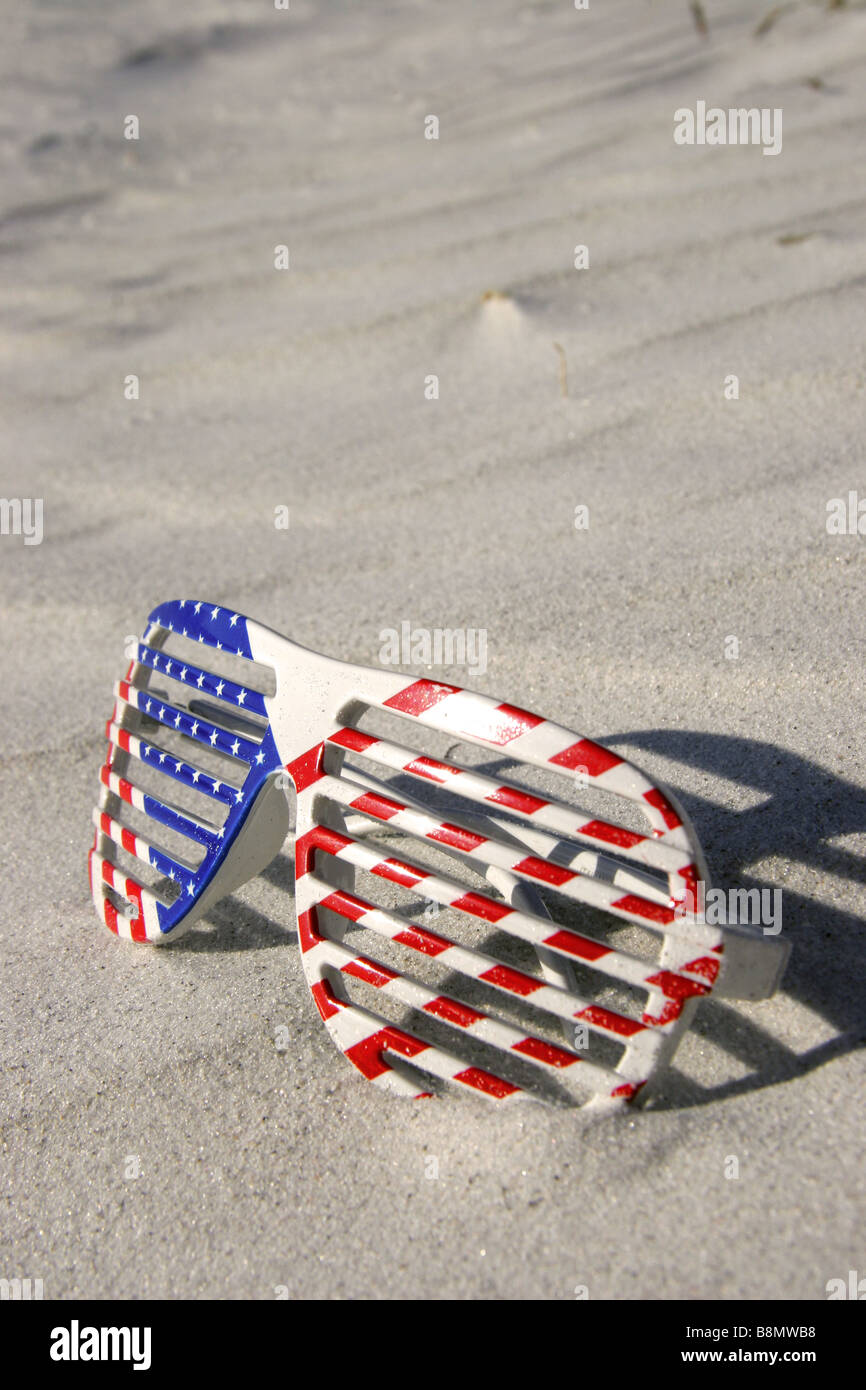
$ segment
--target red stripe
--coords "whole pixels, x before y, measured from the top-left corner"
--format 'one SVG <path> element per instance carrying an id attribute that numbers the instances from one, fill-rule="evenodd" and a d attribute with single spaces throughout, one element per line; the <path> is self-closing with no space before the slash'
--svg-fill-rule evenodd
<path id="1" fill-rule="evenodd" d="M 544 945 L 560 949 L 572 955 L 588 960 L 594 961 L 610 953 L 611 948 L 567 930 L 561 930 L 544 939 Z"/>
<path id="2" fill-rule="evenodd" d="M 630 848 L 644 841 L 647 837 L 602 820 L 592 820 L 578 828 L 578 832 L 589 835 L 596 839 L 625 848 Z"/>
<path id="3" fill-rule="evenodd" d="M 622 1097 L 631 1100 L 641 1089 L 646 1084 L 645 1081 L 634 1083 L 625 1083 L 611 1091 L 611 1098 L 618 1097 Z"/>
<path id="4" fill-rule="evenodd" d="M 321 980 L 311 987 L 311 993 L 317 1008 L 324 1022 L 346 1006 L 344 1002 L 338 999 L 328 981 Z"/>
<path id="5" fill-rule="evenodd" d="M 622 1036 L 630 1037 L 639 1032 L 644 1031 L 644 1025 L 639 1022 L 614 1013 L 604 1007 L 596 1005 L 590 1005 L 574 1016 L 580 1018 Z"/>
<path id="6" fill-rule="evenodd" d="M 369 792 L 361 795 L 350 803 L 353 808 L 371 815 L 378 819 L 388 820 L 400 812 L 406 810 L 405 806 L 375 793 Z"/>
<path id="7" fill-rule="evenodd" d="M 497 803 L 529 815 L 550 804 L 545 800 L 510 787 L 502 786 L 487 796 L 485 800 Z"/>
<path id="8" fill-rule="evenodd" d="M 421 1042 L 393 1026 L 387 1026 L 349 1048 L 345 1054 L 367 1079 L 371 1080 L 391 1069 L 388 1063 L 383 1060 L 382 1053 L 386 1048 L 407 1057 L 413 1057 L 427 1049 L 427 1044 Z"/>
<path id="9" fill-rule="evenodd" d="M 661 924 L 666 925 L 674 920 L 675 914 L 673 909 L 661 904 L 655 903 L 633 894 L 628 894 L 610 904 L 612 908 L 621 910 Z"/>
<path id="10" fill-rule="evenodd" d="M 643 799 L 656 809 L 660 811 L 668 829 L 678 828 L 682 823 L 678 814 L 666 796 L 656 787 L 643 794 Z"/>
<path id="11" fill-rule="evenodd" d="M 111 817 L 105 812 L 100 813 L 100 827 L 103 833 L 110 838 L 111 834 Z"/>
<path id="12" fill-rule="evenodd" d="M 561 1068 L 568 1067 L 581 1060 L 571 1053 L 535 1037 L 528 1037 L 519 1043 L 513 1045 L 513 1051 L 529 1056 L 553 1066 Z"/>
<path id="13" fill-rule="evenodd" d="M 117 934 L 117 913 L 106 895 L 102 895 L 102 901 L 103 917 L 106 925 L 113 933 Z M 88 865 L 92 891 L 94 887 L 93 880 L 93 862 L 94 850 L 91 849 L 88 856 Z M 102 863 L 102 877 L 105 878 L 105 861 Z"/>
<path id="14" fill-rule="evenodd" d="M 646 983 L 658 987 L 668 999 L 682 1000 L 689 997 L 706 995 L 711 991 L 708 985 L 689 980 L 673 972 L 662 970 L 647 979 Z"/>
<path id="15" fill-rule="evenodd" d="M 441 996 L 424 1005 L 425 1011 L 462 1027 L 468 1027 L 486 1016 L 482 1013 L 446 996 Z"/>
<path id="16" fill-rule="evenodd" d="M 380 740 L 354 729 L 346 727 L 329 736 L 329 742 L 351 750 L 361 752 Z"/>
<path id="17" fill-rule="evenodd" d="M 463 910 L 492 922 L 497 922 L 511 913 L 512 909 L 508 906 L 474 892 L 468 892 L 457 899 L 450 905 L 454 908 Z"/>
<path id="18" fill-rule="evenodd" d="M 576 872 L 551 863 L 535 856 L 528 856 L 514 866 L 515 870 L 556 886 L 560 886 L 579 876 Z"/>
<path id="19" fill-rule="evenodd" d="M 130 923 L 131 936 L 134 941 L 145 942 L 147 938 L 144 914 L 141 897 L 141 887 L 128 877 L 125 881 L 125 889 L 127 897 L 137 905 L 137 913 Z"/>
<path id="20" fill-rule="evenodd" d="M 407 887 L 413 886 L 429 875 L 427 871 L 413 869 L 399 860 L 389 858 L 374 866 L 370 869 L 371 873 L 385 878 Z"/>
<path id="21" fill-rule="evenodd" d="M 711 985 L 715 982 L 720 968 L 721 962 L 708 957 L 701 957 L 684 965 L 682 969 L 704 976 Z"/>
<path id="22" fill-rule="evenodd" d="M 104 919 L 106 924 L 113 933 L 118 934 L 118 915 L 116 910 L 106 896 L 103 900 Z"/>
<path id="23" fill-rule="evenodd" d="M 452 946 L 452 942 L 416 925 L 412 925 L 411 927 L 395 936 L 393 940 L 429 956 L 436 956 Z"/>
<path id="24" fill-rule="evenodd" d="M 471 851 L 486 843 L 486 837 L 474 833 L 448 823 L 444 823 L 434 831 L 428 832 L 427 838 L 444 843 L 460 850 Z"/>
<path id="25" fill-rule="evenodd" d="M 434 759 L 424 756 L 420 756 L 406 764 L 404 770 L 426 778 L 439 783 L 444 782 L 448 776 L 454 773 L 455 769 Z M 445 773 L 447 777 L 439 777 L 435 775 L 438 771 Z"/>
<path id="26" fill-rule="evenodd" d="M 130 738 L 129 731 L 122 729 L 117 729 L 117 744 L 125 751 L 129 752 Z"/>
<path id="27" fill-rule="evenodd" d="M 122 847 L 128 852 L 134 855 L 136 847 L 136 838 L 134 833 L 126 828 L 122 828 L 121 835 L 121 839 Z"/>
<path id="28" fill-rule="evenodd" d="M 423 679 L 415 682 L 385 701 L 383 706 L 408 714 L 418 716 L 453 694 L 461 692 L 459 687 Z"/>
<path id="29" fill-rule="evenodd" d="M 606 772 L 621 763 L 623 759 L 590 739 L 582 739 L 550 758 L 549 762 L 572 770 L 579 767 L 585 768 L 589 776 L 596 777 Z"/>
<path id="30" fill-rule="evenodd" d="M 119 785 L 118 792 L 122 799 L 132 805 L 132 786 L 126 779 L 118 778 Z"/>
<path id="31" fill-rule="evenodd" d="M 454 1080 L 459 1081 L 473 1088 L 498 1098 L 503 1098 L 517 1092 L 520 1088 L 480 1068 L 471 1067 L 455 1075 Z"/>
<path id="32" fill-rule="evenodd" d="M 660 1015 L 655 1016 L 646 1011 L 642 1016 L 642 1022 L 649 1027 L 661 1027 L 670 1023 L 679 1017 L 682 1011 L 683 1001 L 669 999 L 664 1002 Z"/>
<path id="33" fill-rule="evenodd" d="M 301 951 L 306 952 L 327 939 L 318 932 L 318 925 L 314 908 L 298 914 L 298 932 Z"/>
<path id="34" fill-rule="evenodd" d="M 119 681 L 119 690 L 121 698 L 125 701 L 129 703 L 130 690 L 130 686 L 127 681 Z M 130 663 L 130 674 L 135 663 Z"/>
<path id="35" fill-rule="evenodd" d="M 319 905 L 323 908 L 329 908 L 344 917 L 356 922 L 371 909 L 371 905 L 349 893 L 339 890 L 326 897 Z"/>
<path id="36" fill-rule="evenodd" d="M 461 732 L 466 734 L 500 746 L 507 744 L 544 722 L 542 718 L 520 708 L 506 704 L 501 704 L 491 710 L 485 704 L 461 714 Z"/>
<path id="37" fill-rule="evenodd" d="M 320 826 L 315 826 L 295 841 L 295 870 L 297 879 L 310 871 L 313 865 L 315 849 L 321 849 L 326 853 L 336 854 L 354 842 L 348 837 L 336 831 Z"/>
<path id="38" fill-rule="evenodd" d="M 697 913 L 700 905 L 698 883 L 697 868 L 695 864 L 690 864 L 679 871 L 679 876 L 685 880 L 685 887 L 682 900 L 687 911 Z"/>
<path id="39" fill-rule="evenodd" d="M 353 976 L 380 989 L 394 979 L 399 978 L 398 974 L 363 957 L 359 957 L 341 967 L 343 973 Z"/>
<path id="40" fill-rule="evenodd" d="M 286 765 L 286 770 L 291 777 L 297 792 L 301 792 L 314 782 L 321 779 L 325 775 L 323 764 L 324 743 L 320 743 L 303 754 L 292 762 Z"/>
<path id="41" fill-rule="evenodd" d="M 479 976 L 481 980 L 500 987 L 525 998 L 544 986 L 542 982 L 515 969 L 502 965 L 497 965 Z"/>

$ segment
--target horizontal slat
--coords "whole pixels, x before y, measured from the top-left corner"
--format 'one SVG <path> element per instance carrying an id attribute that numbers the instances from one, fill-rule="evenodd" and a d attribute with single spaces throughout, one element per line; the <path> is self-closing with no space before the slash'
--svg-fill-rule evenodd
<path id="1" fill-rule="evenodd" d="M 223 832 L 220 826 L 186 814 L 177 807 L 144 791 L 128 778 L 120 778 L 107 763 L 100 769 L 100 779 L 104 787 L 143 813 L 169 828 L 208 847 L 217 839 L 222 839 Z"/>
<path id="2" fill-rule="evenodd" d="M 464 885 L 431 872 L 410 861 L 385 856 L 375 848 L 329 830 L 323 844 L 325 852 L 394 883 L 413 888 L 427 898 L 489 922 L 537 947 L 543 946 L 573 963 L 578 962 L 602 975 L 649 992 L 656 989 L 678 1004 L 682 999 L 708 992 L 705 980 L 692 979 L 684 974 L 662 970 L 641 960 L 592 941 L 550 921 L 512 908 L 477 892 L 467 892 Z M 640 1021 L 582 1000 L 583 1009 L 576 1015 L 599 1030 L 621 1039 L 631 1038 L 651 1026 L 655 1034 L 675 1023 L 676 1009 L 660 1025 L 648 1019 Z M 300 875 L 297 885 L 299 914 L 309 907 L 306 875 Z"/>
<path id="3" fill-rule="evenodd" d="M 443 822 L 425 812 L 407 807 L 397 799 L 360 789 L 346 778 L 325 777 L 316 784 L 317 794 L 413 836 L 458 852 L 471 862 L 499 867 L 525 881 L 550 887 L 572 900 L 585 903 L 620 918 L 659 932 L 667 931 L 694 941 L 715 944 L 718 934 L 711 927 L 676 919 L 674 907 L 662 904 L 585 875 L 578 870 L 535 855 L 525 853 L 490 837 L 485 837 L 458 823 Z M 572 853 L 576 847 L 553 841 Z"/>
<path id="4" fill-rule="evenodd" d="M 517 1055 L 532 1065 L 553 1072 L 560 1072 L 581 1063 L 583 1078 L 588 1085 L 611 1087 L 615 1082 L 615 1073 L 595 1067 L 572 1050 L 545 1040 L 493 1017 L 448 995 L 431 989 L 413 977 L 398 973 L 365 956 L 360 956 L 342 944 L 328 939 L 316 948 L 313 966 L 321 971 L 325 963 L 397 1000 L 401 1003 L 491 1047 Z"/>
<path id="5" fill-rule="evenodd" d="M 653 834 L 691 854 L 693 849 L 688 831 L 670 800 L 637 768 L 609 748 L 530 712 L 445 683 L 423 679 L 411 682 L 381 703 L 381 708 L 412 718 L 458 740 L 497 750 L 508 749 L 508 755 L 548 770 L 574 772 L 581 768 L 594 784 L 627 798 L 638 804 L 652 826 Z"/>
<path id="6" fill-rule="evenodd" d="M 385 1088 L 411 1095 L 424 1095 L 429 1093 L 413 1089 L 399 1073 L 392 1070 L 386 1058 L 389 1053 L 447 1082 L 462 1085 L 492 1100 L 506 1100 L 521 1093 L 521 1088 L 486 1070 L 466 1065 L 465 1060 L 450 1051 L 427 1043 L 410 1030 L 386 1023 L 375 1014 L 354 1003 L 348 1003 L 335 994 L 326 980 L 322 979 L 310 989 L 316 1004 L 338 1046 L 366 1078 Z"/>
<path id="7" fill-rule="evenodd" d="M 183 735 L 228 756 L 250 764 L 262 765 L 266 755 L 256 742 L 241 738 L 231 730 L 223 728 L 159 698 L 150 690 L 140 688 L 126 681 L 116 682 L 114 692 L 119 714 L 126 709 L 134 710 Z"/>
<path id="8" fill-rule="evenodd" d="M 194 866 L 182 863 L 151 844 L 147 839 L 136 833 L 113 818 L 105 811 L 95 807 L 92 814 L 93 824 L 105 837 L 134 857 L 147 864 L 165 876 L 175 880 L 185 887 L 195 879 L 196 871 Z"/>
<path id="9" fill-rule="evenodd" d="M 582 1013 L 592 1006 L 575 994 L 526 974 L 482 952 L 456 944 L 449 938 L 398 917 L 359 898 L 313 877 L 312 886 L 316 894 L 318 907 L 332 911 L 364 928 L 435 961 L 449 970 L 478 981 L 494 990 L 529 1003 L 534 1007 L 567 1022 L 582 1021 Z M 630 1077 L 640 1080 L 657 1046 L 651 1035 L 645 1047 L 632 1055 L 633 1072 L 615 1070 L 575 1057 L 587 1067 L 586 1078 L 593 1083 L 614 1085 Z M 622 1040 L 622 1034 L 588 1023 L 589 1030 Z"/>
<path id="10" fill-rule="evenodd" d="M 245 799 L 242 789 L 217 779 L 202 769 L 181 759 L 159 745 L 150 742 L 110 720 L 106 726 L 106 733 L 109 743 L 155 771 L 176 781 L 203 795 L 216 799 L 226 804 L 239 804 Z"/>
<path id="11" fill-rule="evenodd" d="M 236 711 L 255 714 L 268 718 L 264 697 L 250 688 L 224 678 L 215 673 L 168 655 L 144 643 L 139 643 L 136 650 L 136 659 L 143 665 L 195 690 L 200 695 L 206 694 L 229 705 Z"/>
<path id="12" fill-rule="evenodd" d="M 488 814 L 503 808 L 525 817 L 534 825 L 580 842 L 608 848 L 621 857 L 671 875 L 678 875 L 692 864 L 691 853 L 647 834 L 642 834 L 611 821 L 596 818 L 589 811 L 531 793 L 505 780 L 499 780 L 457 764 L 421 755 L 404 746 L 345 727 L 330 736 L 328 742 L 347 751 L 353 751 L 381 766 L 439 786 L 484 806 Z"/>

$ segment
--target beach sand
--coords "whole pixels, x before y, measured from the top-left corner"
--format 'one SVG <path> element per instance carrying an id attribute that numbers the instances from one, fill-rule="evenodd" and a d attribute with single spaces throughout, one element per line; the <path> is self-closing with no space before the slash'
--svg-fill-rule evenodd
<path id="1" fill-rule="evenodd" d="M 192 6 L 64 0 L 8 13 L 0 89 L 0 344 L 4 497 L 44 498 L 44 541 L 0 536 L 3 654 L 2 1115 L 0 1276 L 42 1277 L 46 1297 L 274 1298 L 493 1298 L 726 1299 L 824 1298 L 827 1280 L 863 1267 L 864 764 L 864 535 L 827 533 L 827 502 L 866 487 L 863 459 L 866 10 L 799 4 L 756 38 L 765 4 L 706 2 L 709 36 L 700 35 L 685 3 L 530 3 L 526 0 L 355 5 L 292 0 L 288 13 L 250 0 Z M 683 798 L 721 886 L 780 887 L 793 955 L 780 993 L 768 1003 L 706 1002 L 653 1104 L 610 1120 L 534 1105 L 494 1106 L 462 1095 L 420 1104 L 394 1102 L 364 1083 L 330 1043 L 302 980 L 291 900 L 291 849 L 172 950 L 122 946 L 96 924 L 85 867 L 107 719 L 124 643 L 161 599 L 187 595 L 234 607 L 333 657 L 375 665 L 383 631 L 401 624 L 487 630 L 487 671 L 433 673 L 540 712 L 631 755 Z M 674 111 L 698 103 L 784 110 L 782 151 L 675 144 Z"/>

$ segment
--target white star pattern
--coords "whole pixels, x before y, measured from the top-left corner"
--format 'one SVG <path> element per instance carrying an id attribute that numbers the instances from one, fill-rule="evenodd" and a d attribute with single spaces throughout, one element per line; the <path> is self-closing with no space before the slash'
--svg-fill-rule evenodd
<path id="1" fill-rule="evenodd" d="M 196 736 L 199 725 L 198 726 L 198 721 L 194 721 L 192 726 L 191 731 L 192 736 Z"/>
<path id="2" fill-rule="evenodd" d="M 236 738 L 231 746 L 232 752 L 236 757 L 239 749 L 239 742 Z"/>
<path id="3" fill-rule="evenodd" d="M 216 619 L 220 611 L 219 607 L 214 607 L 211 611 L 211 617 L 214 621 Z"/>
<path id="4" fill-rule="evenodd" d="M 255 759 L 256 763 L 260 765 L 264 762 L 265 756 L 263 752 L 259 751 Z"/>
<path id="5" fill-rule="evenodd" d="M 205 676 L 203 672 L 200 673 L 196 683 L 199 688 L 201 688 L 205 680 Z"/>
<path id="6" fill-rule="evenodd" d="M 237 623 L 239 615 L 234 613 L 230 620 L 230 627 L 234 627 Z"/>
<path id="7" fill-rule="evenodd" d="M 188 896 L 195 897 L 195 890 L 194 886 L 192 882 L 188 882 L 187 887 Z"/>
<path id="8" fill-rule="evenodd" d="M 218 793 L 222 784 L 218 781 L 214 781 L 213 785 L 213 789 L 214 793 Z"/>
<path id="9" fill-rule="evenodd" d="M 145 712 L 149 713 L 152 705 L 152 700 L 148 699 L 145 706 Z"/>
<path id="10" fill-rule="evenodd" d="M 199 771 L 195 768 L 192 773 L 192 779 L 193 783 L 197 783 L 199 779 L 200 775 Z"/>
<path id="11" fill-rule="evenodd" d="M 187 674 L 187 669 L 184 665 L 180 672 L 179 679 L 184 682 Z"/>
<path id="12" fill-rule="evenodd" d="M 160 764 L 164 763 L 167 755 L 164 752 L 159 755 L 159 760 Z"/>
<path id="13" fill-rule="evenodd" d="M 184 764 L 180 761 L 175 762 L 175 768 L 176 772 L 180 772 Z"/>
<path id="14" fill-rule="evenodd" d="M 197 602 L 194 606 L 194 612 L 197 616 L 200 611 L 202 606 L 202 602 Z"/>
<path id="15" fill-rule="evenodd" d="M 237 697 L 237 701 L 239 705 L 243 705 L 245 701 L 246 693 L 245 689 L 240 689 Z"/>
<path id="16" fill-rule="evenodd" d="M 236 803 L 239 804 L 243 801 L 243 791 L 237 791 L 235 795 L 236 797 Z"/>
<path id="17" fill-rule="evenodd" d="M 166 674 L 170 674 L 172 667 L 172 662 L 168 659 L 166 666 Z"/>
<path id="18" fill-rule="evenodd" d="M 217 741 L 218 735 L 218 731 L 214 728 L 211 733 L 210 738 L 210 742 L 213 747 Z"/>
<path id="19" fill-rule="evenodd" d="M 158 714 L 158 717 L 161 721 L 164 717 L 165 713 L 165 708 L 161 707 Z"/>
<path id="20" fill-rule="evenodd" d="M 174 723 L 175 721 L 175 728 L 179 727 L 181 723 L 182 717 L 181 713 L 179 712 L 176 717 Z"/>
<path id="21" fill-rule="evenodd" d="M 222 692 L 224 688 L 224 683 L 221 679 L 217 685 L 215 690 L 216 696 L 221 696 Z"/>

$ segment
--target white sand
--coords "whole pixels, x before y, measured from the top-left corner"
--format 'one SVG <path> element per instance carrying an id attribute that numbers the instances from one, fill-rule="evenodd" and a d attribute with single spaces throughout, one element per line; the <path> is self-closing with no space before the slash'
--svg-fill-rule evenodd
<path id="1" fill-rule="evenodd" d="M 43 1277 L 46 1296 L 270 1297 L 282 1283 L 296 1296 L 570 1298 L 579 1283 L 595 1298 L 822 1298 L 827 1279 L 863 1269 L 863 1127 L 864 640 L 863 537 L 826 534 L 826 501 L 866 487 L 863 452 L 865 10 L 801 6 L 754 39 L 765 5 L 707 0 L 710 39 L 699 38 L 684 3 L 492 1 L 352 5 L 293 0 L 288 15 L 260 0 L 123 6 L 84 1 L 23 7 L 5 16 L 0 111 L 4 495 L 45 498 L 44 544 L 2 537 L 5 862 L 2 884 L 3 1147 L 1 1275 Z M 412 1107 L 378 1096 L 335 1051 L 310 1004 L 295 945 L 287 860 L 212 913 L 211 929 L 165 953 L 125 948 L 98 929 L 85 883 L 90 814 L 122 643 L 159 599 L 195 593 L 238 608 L 331 655 L 374 664 L 382 628 L 414 624 L 486 627 L 490 668 L 476 685 L 629 750 L 685 798 L 722 885 L 780 886 L 794 954 L 782 993 L 770 1004 L 707 1003 L 654 1108 L 603 1124 L 535 1106 L 497 1109 L 462 1097 Z M 784 149 L 676 147 L 672 113 L 696 103 L 784 108 Z M 560 395 L 557 342 L 567 357 L 569 398 Z M 291 271 L 273 270 L 275 244 L 290 246 Z M 141 140 L 121 139 L 125 115 L 139 115 Z M 590 269 L 572 269 L 575 244 L 590 246 Z M 141 400 L 123 400 L 127 374 L 140 375 Z M 577 503 L 590 506 L 590 530 L 572 528 Z M 740 400 L 723 399 L 726 374 L 739 375 Z M 427 114 L 440 118 L 439 142 L 422 138 Z M 288 533 L 272 525 L 278 504 L 292 509 Z M 272 1044 L 277 1024 L 290 1028 L 288 1055 Z M 429 373 L 440 377 L 440 400 L 423 399 Z M 125 1179 L 126 1155 L 140 1156 L 142 1177 Z M 726 636 L 739 637 L 740 659 L 724 660 Z"/>

